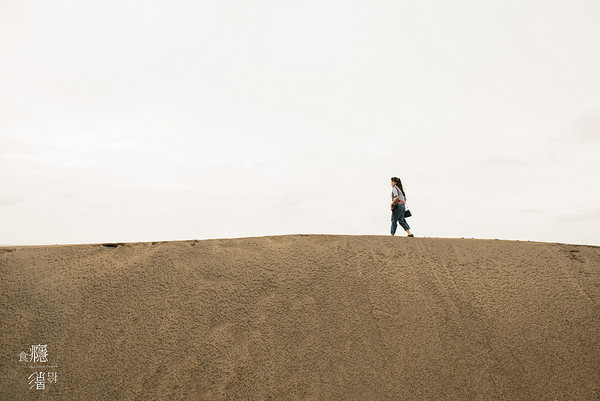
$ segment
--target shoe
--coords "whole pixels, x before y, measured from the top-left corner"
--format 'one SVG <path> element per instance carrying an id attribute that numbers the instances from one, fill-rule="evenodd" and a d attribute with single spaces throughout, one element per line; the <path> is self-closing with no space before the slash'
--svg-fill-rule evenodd
<path id="1" fill-rule="evenodd" d="M 415 237 L 413 236 L 415 235 L 412 234 L 408 235 L 408 237 Z"/>

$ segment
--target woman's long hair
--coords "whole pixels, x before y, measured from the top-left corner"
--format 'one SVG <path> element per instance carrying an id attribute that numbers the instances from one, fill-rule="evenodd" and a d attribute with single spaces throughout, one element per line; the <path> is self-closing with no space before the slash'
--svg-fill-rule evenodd
<path id="1" fill-rule="evenodd" d="M 406 197 L 406 195 L 403 189 L 403 187 L 400 178 L 396 177 L 392 177 L 391 180 L 395 182 L 397 187 L 400 189 L 404 197 L 405 199 Z"/>

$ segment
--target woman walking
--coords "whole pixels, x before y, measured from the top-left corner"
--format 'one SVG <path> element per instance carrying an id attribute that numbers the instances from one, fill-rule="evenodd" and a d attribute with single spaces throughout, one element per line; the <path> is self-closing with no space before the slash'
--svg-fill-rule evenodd
<path id="1" fill-rule="evenodd" d="M 406 197 L 402 185 L 401 180 L 397 177 L 391 177 L 392 193 L 392 200 L 391 207 L 392 213 L 391 222 L 392 220 L 391 229 L 391 235 L 394 236 L 397 228 L 397 224 L 399 223 L 401 227 L 405 230 L 409 237 L 415 237 L 410 231 L 410 227 L 406 221 L 404 215 L 405 211 Z"/>

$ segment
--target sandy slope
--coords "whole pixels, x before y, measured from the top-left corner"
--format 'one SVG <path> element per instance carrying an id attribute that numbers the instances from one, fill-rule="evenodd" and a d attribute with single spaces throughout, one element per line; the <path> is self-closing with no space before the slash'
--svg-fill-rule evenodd
<path id="1" fill-rule="evenodd" d="M 119 246 L 87 245 L 0 248 L 1 400 L 219 399 L 304 399 L 335 400 L 440 399 L 600 399 L 600 247 L 510 241 L 310 235 L 219 240 L 124 244 Z M 43 390 L 29 390 L 28 376 L 41 365 L 54 365 L 58 378 Z M 19 352 L 29 350 L 32 344 L 47 344 L 48 364 L 19 362 Z"/>

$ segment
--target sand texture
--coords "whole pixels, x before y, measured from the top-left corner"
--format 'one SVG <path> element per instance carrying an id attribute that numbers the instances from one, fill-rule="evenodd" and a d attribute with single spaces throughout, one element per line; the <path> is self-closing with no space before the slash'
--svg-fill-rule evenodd
<path id="1" fill-rule="evenodd" d="M 414 400 L 600 400 L 600 247 L 513 241 L 359 236 L 296 235 L 288 236 L 218 240 L 0 248 L 1 400 Z M 47 345 L 47 363 L 19 362 L 19 354 L 35 344 Z M 44 390 L 30 389 L 28 375 L 36 371 L 57 371 L 57 383 L 47 383 Z M 55 366 L 48 369 L 29 366 Z"/>

